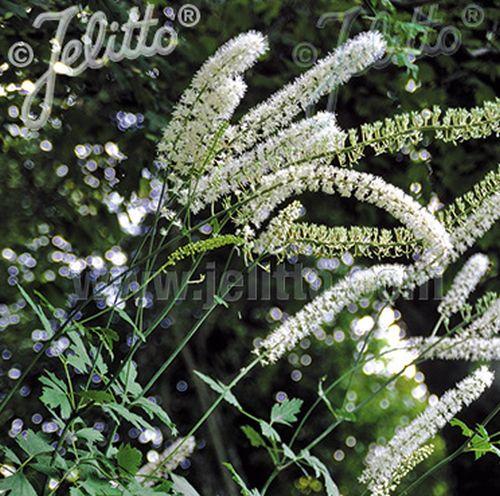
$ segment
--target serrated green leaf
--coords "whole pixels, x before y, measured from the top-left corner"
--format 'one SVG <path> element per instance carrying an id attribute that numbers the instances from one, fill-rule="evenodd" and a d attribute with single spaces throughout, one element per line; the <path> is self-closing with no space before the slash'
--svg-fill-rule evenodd
<path id="1" fill-rule="evenodd" d="M 300 458 L 303 460 L 315 471 L 316 477 L 322 476 L 325 483 L 325 488 L 328 496 L 340 496 L 338 488 L 334 482 L 327 468 L 323 462 L 306 450 L 302 450 L 300 453 Z"/>
<path id="2" fill-rule="evenodd" d="M 178 492 L 183 496 L 201 496 L 189 483 L 185 478 L 172 473 L 170 476 L 173 482 L 173 489 Z"/>
<path id="3" fill-rule="evenodd" d="M 277 431 L 268 423 L 260 419 L 259 423 L 263 435 L 269 439 L 279 442 L 281 441 L 281 439 Z"/>
<path id="4" fill-rule="evenodd" d="M 477 424 L 476 429 L 479 434 L 485 438 L 489 439 L 489 434 L 484 426 L 480 424 Z"/>
<path id="5" fill-rule="evenodd" d="M 111 359 L 115 358 L 114 357 L 113 349 L 114 347 L 114 343 L 119 341 L 119 336 L 117 332 L 110 328 L 96 327 L 95 328 L 91 328 L 91 332 L 101 341 L 104 347 L 108 352 Z"/>
<path id="6" fill-rule="evenodd" d="M 30 464 L 30 468 L 47 476 L 56 478 L 58 476 L 59 472 L 56 466 L 52 462 L 51 456 L 37 456 L 36 461 Z"/>
<path id="7" fill-rule="evenodd" d="M 154 416 L 158 418 L 162 422 L 170 429 L 173 436 L 177 436 L 178 434 L 177 428 L 165 410 L 157 404 L 143 397 L 141 397 L 132 404 L 136 405 L 144 410 L 151 418 Z"/>
<path id="8" fill-rule="evenodd" d="M 65 460 L 61 455 L 57 454 L 54 457 L 54 453 L 44 452 L 46 453 L 39 453 L 29 465 L 29 468 L 36 471 L 41 473 L 48 477 L 59 478 L 61 471 L 65 472 L 69 468 Z"/>
<path id="9" fill-rule="evenodd" d="M 467 437 L 470 437 L 474 435 L 474 431 L 468 427 L 465 423 L 460 420 L 456 418 L 454 418 L 450 421 L 450 425 L 459 427 L 461 430 L 463 435 Z"/>
<path id="10" fill-rule="evenodd" d="M 11 496 L 38 496 L 31 484 L 25 476 L 22 471 L 18 471 L 13 475 L 0 480 L 0 491 L 6 491 L 5 496 L 8 494 Z"/>
<path id="11" fill-rule="evenodd" d="M 4 454 L 7 459 L 12 462 L 17 464 L 21 464 L 20 460 L 14 452 L 9 448 L 5 446 L 1 446 L 0 449 Z"/>
<path id="12" fill-rule="evenodd" d="M 339 408 L 341 409 L 336 409 L 334 410 L 334 414 L 338 420 L 340 420 L 350 422 L 355 422 L 357 417 L 356 416 L 353 412 L 349 412 L 344 408 Z"/>
<path id="13" fill-rule="evenodd" d="M 76 394 L 80 397 L 86 400 L 93 401 L 99 404 L 103 404 L 110 403 L 114 402 L 114 398 L 112 394 L 108 392 L 100 390 L 90 390 L 86 391 L 82 391 Z"/>
<path id="14" fill-rule="evenodd" d="M 102 406 L 102 409 L 108 413 L 119 423 L 119 416 L 126 420 L 139 429 L 149 429 L 154 430 L 153 426 L 140 416 L 135 413 L 130 411 L 127 407 L 116 403 L 109 403 Z"/>
<path id="15" fill-rule="evenodd" d="M 53 332 L 52 327 L 41 306 L 34 302 L 25 290 L 18 283 L 17 286 L 23 297 L 34 311 L 49 336 L 52 336 Z"/>
<path id="16" fill-rule="evenodd" d="M 251 446 L 256 447 L 258 447 L 265 446 L 265 442 L 259 433 L 249 425 L 245 425 L 241 427 L 241 429 L 250 442 Z"/>
<path id="17" fill-rule="evenodd" d="M 81 338 L 76 331 L 71 331 L 67 333 L 67 334 L 72 343 L 69 349 L 70 353 L 69 352 L 66 358 L 67 363 L 77 370 L 82 373 L 87 372 L 88 368 L 92 367 L 92 361 L 89 356 L 86 347 Z"/>
<path id="18" fill-rule="evenodd" d="M 114 357 L 113 348 L 115 342 L 119 341 L 119 336 L 117 332 L 110 328 L 97 326 L 95 327 L 86 327 L 82 325 L 77 322 L 73 324 L 81 334 L 84 334 L 90 338 L 96 337 L 98 341 L 102 343 L 104 347 L 108 352 L 112 360 Z M 92 347 L 92 350 L 95 354 L 96 348 Z"/>
<path id="19" fill-rule="evenodd" d="M 78 438 L 82 439 L 90 443 L 100 442 L 104 440 L 104 438 L 102 434 L 94 428 L 89 427 L 87 428 L 83 428 L 76 431 L 75 434 Z"/>
<path id="20" fill-rule="evenodd" d="M 51 445 L 42 438 L 40 434 L 35 434 L 30 428 L 26 432 L 25 437 L 21 435 L 17 436 L 16 441 L 17 443 L 24 452 L 30 456 L 34 457 L 40 454 L 52 452 L 54 449 Z"/>
<path id="21" fill-rule="evenodd" d="M 89 351 L 91 352 L 92 356 L 94 356 L 94 363 L 95 369 L 97 373 L 100 377 L 105 379 L 107 376 L 108 371 L 108 367 L 102 356 L 102 354 L 98 353 L 97 347 L 91 346 Z"/>
<path id="22" fill-rule="evenodd" d="M 142 392 L 142 387 L 136 380 L 138 376 L 137 367 L 134 361 L 130 361 L 122 370 L 119 375 L 119 379 L 125 391 L 135 397 L 139 396 Z M 119 394 L 120 392 L 117 387 L 113 389 Z"/>
<path id="23" fill-rule="evenodd" d="M 231 464 L 228 462 L 222 463 L 229 471 L 231 475 L 233 480 L 238 486 L 240 490 L 242 496 L 260 496 L 260 493 L 255 489 L 250 490 Z"/>
<path id="24" fill-rule="evenodd" d="M 46 370 L 46 376 L 39 377 L 40 382 L 46 386 L 42 388 L 42 393 L 40 399 L 50 411 L 59 408 L 61 417 L 65 419 L 69 418 L 71 411 L 71 404 L 66 384 L 60 379 L 52 373 Z"/>
<path id="25" fill-rule="evenodd" d="M 117 306 L 115 306 L 114 309 L 119 316 L 133 328 L 134 334 L 138 336 L 141 340 L 141 341 L 146 342 L 146 339 L 141 330 L 137 327 L 135 323 L 125 311 Z"/>
<path id="26" fill-rule="evenodd" d="M 291 448 L 286 445 L 287 444 L 282 444 L 283 452 L 285 456 L 292 460 L 296 460 L 297 456 L 291 449 Z"/>
<path id="27" fill-rule="evenodd" d="M 114 488 L 110 485 L 108 481 L 98 479 L 89 477 L 85 481 L 85 491 L 89 493 L 92 496 L 124 496 L 122 489 Z"/>
<path id="28" fill-rule="evenodd" d="M 71 488 L 70 489 L 70 496 L 85 496 L 85 494 L 77 488 L 73 487 Z"/>
<path id="29" fill-rule="evenodd" d="M 198 371 L 193 372 L 202 380 L 212 389 L 219 394 L 223 395 L 224 400 L 237 408 L 241 410 L 241 406 L 237 399 L 231 391 L 224 384 L 219 381 L 216 381 L 208 376 Z"/>
<path id="30" fill-rule="evenodd" d="M 120 447 L 116 456 L 119 467 L 129 474 L 134 475 L 136 474 L 141 464 L 142 460 L 142 456 L 141 452 L 137 449 L 127 444 Z"/>
<path id="31" fill-rule="evenodd" d="M 293 399 L 285 399 L 283 402 L 275 404 L 272 408 L 271 415 L 271 424 L 276 423 L 282 424 L 290 426 L 294 422 L 298 420 L 296 416 L 300 411 L 303 401 L 294 397 Z"/>

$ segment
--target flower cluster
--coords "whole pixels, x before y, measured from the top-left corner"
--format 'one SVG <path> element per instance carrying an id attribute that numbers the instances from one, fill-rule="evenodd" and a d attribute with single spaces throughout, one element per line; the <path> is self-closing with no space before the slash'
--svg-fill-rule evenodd
<path id="1" fill-rule="evenodd" d="M 211 238 L 190 243 L 180 247 L 173 252 L 168 258 L 163 267 L 173 266 L 178 262 L 190 256 L 219 248 L 224 246 L 231 245 L 237 246 L 243 243 L 242 239 L 234 235 L 223 235 L 217 236 Z"/>
<path id="2" fill-rule="evenodd" d="M 500 216 L 500 193 L 498 191 L 491 196 L 484 199 L 476 210 L 475 210 L 452 232 L 452 243 L 456 250 L 457 254 L 463 253 L 474 244 L 476 240 L 481 238 L 493 225 L 497 221 Z"/>
<path id="3" fill-rule="evenodd" d="M 196 213 L 207 204 L 215 202 L 223 196 L 258 184 L 264 174 L 276 171 L 290 163 L 304 160 L 312 156 L 321 156 L 323 152 L 341 139 L 342 133 L 337 126 L 334 114 L 326 112 L 319 112 L 314 116 L 300 121 L 271 137 L 251 150 L 239 156 L 231 158 L 219 167 L 214 168 L 210 173 L 202 177 L 198 182 L 196 192 L 196 199 L 191 205 L 191 210 Z M 326 157 L 320 157 L 312 162 L 319 164 L 329 162 Z"/>
<path id="4" fill-rule="evenodd" d="M 430 456 L 434 450 L 434 444 L 428 444 L 417 449 L 406 458 L 402 460 L 400 465 L 395 470 L 391 480 L 381 482 L 380 486 L 377 488 L 379 492 L 380 496 L 387 496 L 394 492 L 407 475 L 418 465 Z"/>
<path id="5" fill-rule="evenodd" d="M 470 337 L 468 338 L 481 337 L 488 338 L 499 332 L 500 328 L 500 298 L 493 301 L 481 316 L 480 316 L 464 329 L 459 331 L 459 335 L 463 337 Z"/>
<path id="6" fill-rule="evenodd" d="M 205 63 L 192 80 L 191 86 L 185 91 L 175 108 L 169 125 L 165 128 L 162 139 L 158 146 L 159 158 L 168 165 L 169 170 L 182 177 L 189 177 L 194 173 L 193 168 L 199 168 L 222 123 L 229 119 L 245 93 L 246 85 L 240 75 L 255 63 L 259 56 L 267 51 L 267 41 L 262 34 L 251 31 L 235 38 L 224 45 Z"/>
<path id="7" fill-rule="evenodd" d="M 475 337 L 463 337 L 459 336 L 449 337 L 423 337 L 419 336 L 408 339 L 405 343 L 405 350 L 409 351 L 416 356 L 426 359 L 455 360 L 482 361 L 500 360 L 500 338 L 494 337 L 487 338 Z"/>
<path id="8" fill-rule="evenodd" d="M 137 480 L 147 487 L 151 487 L 161 478 L 165 478 L 167 474 L 173 471 L 185 460 L 192 454 L 196 446 L 195 437 L 186 438 L 178 438 L 160 454 L 158 454 L 151 460 L 140 468 L 137 474 Z"/>
<path id="9" fill-rule="evenodd" d="M 238 124 L 234 133 L 239 138 L 233 146 L 236 152 L 241 152 L 250 148 L 259 141 L 275 133 L 292 122 L 293 118 L 298 114 L 340 85 L 345 83 L 355 74 L 363 70 L 382 57 L 385 51 L 386 44 L 381 34 L 377 32 L 366 32 L 360 34 L 337 49 L 332 53 L 317 63 L 314 67 L 247 113 Z"/>
<path id="10" fill-rule="evenodd" d="M 444 228 L 429 211 L 400 189 L 384 181 L 381 177 L 352 170 L 328 166 L 319 166 L 303 165 L 292 167 L 264 177 L 255 200 L 251 200 L 240 211 L 237 220 L 239 224 L 251 223 L 258 228 L 269 217 L 276 206 L 292 196 L 308 191 L 330 194 L 337 193 L 344 197 L 353 197 L 360 201 L 369 203 L 385 210 L 407 227 L 412 231 L 416 239 L 422 239 L 427 246 L 438 247 L 440 252 L 445 253 L 452 249 L 448 234 Z"/>
<path id="11" fill-rule="evenodd" d="M 500 198 L 500 165 L 496 169 L 491 171 L 469 191 L 457 199 L 442 211 L 437 213 L 437 218 L 452 235 L 452 241 L 457 255 L 464 253 L 478 239 L 491 228 L 500 215 L 500 210 L 498 206 Z"/>
<path id="12" fill-rule="evenodd" d="M 452 284 L 439 306 L 438 311 L 443 317 L 449 317 L 459 311 L 465 304 L 469 296 L 474 290 L 477 285 L 488 269 L 489 265 L 489 261 L 488 257 L 482 254 L 476 254 L 469 258 L 469 259 L 453 280 Z"/>
<path id="13" fill-rule="evenodd" d="M 468 405 L 479 397 L 487 387 L 492 384 L 494 376 L 492 372 L 485 367 L 480 368 L 457 384 L 455 388 L 449 390 L 434 404 L 429 406 L 407 426 L 399 430 L 391 440 L 384 446 L 379 445 L 371 448 L 365 460 L 366 467 L 360 479 L 370 490 L 373 496 L 387 496 L 392 486 L 392 481 L 400 466 L 417 450 L 438 433 L 463 407 Z"/>
<path id="14" fill-rule="evenodd" d="M 487 137 L 492 134 L 498 134 L 500 130 L 500 99 L 485 102 L 483 106 L 470 109 L 455 108 L 449 109 L 443 115 L 439 107 L 397 115 L 393 117 L 371 123 L 363 124 L 360 130 L 351 129 L 344 136 L 344 140 L 339 147 L 331 149 L 330 156 L 338 161 L 339 165 L 356 164 L 366 154 L 366 148 L 371 148 L 376 155 L 396 152 L 410 145 L 415 146 L 422 142 L 425 132 L 433 132 L 436 138 L 445 142 L 456 142 Z"/>
<path id="15" fill-rule="evenodd" d="M 341 311 L 364 296 L 386 287 L 400 287 L 404 280 L 405 271 L 403 266 L 395 264 L 377 265 L 367 269 L 354 271 L 308 304 L 296 314 L 284 322 L 265 339 L 256 346 L 254 353 L 261 357 L 263 363 L 273 363 L 280 359 L 284 353 L 293 349 L 300 341 L 314 332 L 324 320 L 333 321 Z"/>
<path id="16" fill-rule="evenodd" d="M 266 230 L 261 233 L 255 243 L 255 251 L 259 253 L 265 252 L 277 255 L 282 254 L 286 249 L 289 254 L 297 254 L 312 255 L 316 257 L 331 257 L 341 255 L 347 251 L 353 255 L 380 259 L 385 258 L 395 258 L 403 256 L 409 256 L 419 249 L 421 243 L 414 237 L 409 229 L 401 227 L 389 229 L 361 226 L 339 227 L 331 227 L 306 223 L 296 223 L 303 209 L 299 201 L 294 201 L 271 220 Z"/>

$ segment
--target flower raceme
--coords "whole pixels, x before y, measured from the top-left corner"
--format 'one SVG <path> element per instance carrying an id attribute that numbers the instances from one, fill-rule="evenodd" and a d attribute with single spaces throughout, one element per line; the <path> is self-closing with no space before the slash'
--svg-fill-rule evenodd
<path id="1" fill-rule="evenodd" d="M 233 145 L 235 152 L 240 153 L 250 148 L 263 139 L 275 133 L 292 122 L 293 118 L 301 112 L 340 85 L 345 83 L 355 74 L 365 69 L 383 56 L 386 48 L 386 43 L 380 33 L 374 31 L 361 33 L 338 48 L 305 73 L 250 111 L 244 116 L 236 127 L 234 134 L 238 138 Z"/>
<path id="2" fill-rule="evenodd" d="M 488 269 L 489 265 L 489 261 L 488 257 L 482 254 L 475 254 L 470 258 L 456 276 L 450 288 L 443 299 L 438 308 L 438 312 L 444 317 L 449 317 L 459 311 L 465 304 L 469 296 L 474 290 L 477 285 Z"/>
<path id="3" fill-rule="evenodd" d="M 398 468 L 417 452 L 417 450 L 435 436 L 463 407 L 467 406 L 479 397 L 493 382 L 494 374 L 485 367 L 480 367 L 475 372 L 458 383 L 454 388 L 449 390 L 434 404 L 429 406 L 407 426 L 397 431 L 394 437 L 384 446 L 375 446 L 370 449 L 365 461 L 366 468 L 360 477 L 360 481 L 367 485 L 373 496 L 387 496 L 394 491 L 394 477 L 398 472 Z"/>
<path id="4" fill-rule="evenodd" d="M 170 171 L 180 178 L 188 178 L 194 173 L 193 168 L 199 166 L 210 142 L 215 136 L 221 124 L 229 119 L 245 93 L 246 85 L 240 75 L 254 64 L 258 58 L 267 50 L 267 41 L 262 34 L 251 31 L 235 38 L 224 45 L 205 63 L 194 77 L 190 86 L 184 93 L 175 108 L 169 124 L 164 131 L 163 136 L 158 146 L 159 158 L 167 163 Z"/>
<path id="5" fill-rule="evenodd" d="M 296 222 L 302 215 L 305 210 L 299 201 L 294 201 L 282 210 L 270 221 L 268 226 L 258 237 L 253 246 L 254 250 L 258 253 L 270 253 L 279 257 L 285 254 L 301 254 L 327 258 L 342 255 L 346 252 L 350 252 L 354 256 L 362 256 L 379 259 L 393 257 L 409 256 L 420 249 L 420 241 L 415 238 L 409 229 L 402 227 L 391 229 L 361 226 L 337 227 L 331 227 L 300 222 Z"/>
<path id="6" fill-rule="evenodd" d="M 500 360 L 500 337 L 495 337 L 484 338 L 480 337 L 463 337 L 459 336 L 449 337 L 426 337 L 418 336 L 406 340 L 404 349 L 423 359 L 482 361 Z"/>
<path id="7" fill-rule="evenodd" d="M 335 319 L 341 311 L 364 296 L 386 287 L 398 287 L 403 284 L 405 275 L 404 266 L 396 264 L 375 265 L 368 269 L 354 271 L 332 287 L 316 298 L 292 317 L 288 319 L 256 346 L 254 353 L 261 357 L 263 364 L 276 362 L 288 351 L 292 350 L 302 339 L 312 334 L 323 321 Z"/>
<path id="8" fill-rule="evenodd" d="M 372 174 L 359 172 L 348 169 L 329 166 L 302 165 L 289 168 L 264 177 L 261 184 L 255 200 L 251 200 L 248 204 L 241 208 L 236 220 L 241 226 L 248 223 L 258 228 L 270 216 L 275 207 L 289 198 L 307 191 L 331 194 L 337 193 L 344 197 L 354 197 L 360 201 L 369 203 L 385 210 L 407 227 L 413 234 L 415 238 L 423 240 L 426 247 L 433 252 L 434 256 L 448 257 L 452 249 L 450 237 L 439 221 L 426 209 L 400 189 L 386 182 L 381 178 Z"/>
<path id="9" fill-rule="evenodd" d="M 185 185 L 182 181 L 198 175 L 205 170 L 200 164 L 205 164 L 210 143 L 215 139 L 224 122 L 228 122 L 245 91 L 245 85 L 239 76 L 267 50 L 267 39 L 257 31 L 241 35 L 225 44 L 202 66 L 175 108 L 170 123 L 166 128 L 158 147 L 159 157 L 169 168 L 171 181 L 175 190 L 182 190 Z M 232 186 L 220 180 L 231 174 L 236 164 L 235 159 L 242 159 L 241 165 L 247 165 L 250 157 L 239 157 L 262 141 L 274 136 L 289 126 L 299 113 L 338 86 L 346 82 L 356 73 L 363 70 L 384 55 L 385 42 L 379 32 L 362 33 L 338 48 L 297 79 L 248 112 L 237 125 L 230 126 L 221 133 L 219 147 L 214 157 L 210 157 L 212 168 L 226 163 L 226 170 L 221 172 L 221 179 L 214 184 L 225 187 L 225 191 L 230 191 Z M 302 138 L 313 134 L 309 123 L 304 123 Z M 325 151 L 325 146 L 320 149 L 316 146 L 310 149 L 310 154 L 319 154 Z M 266 149 L 270 149 L 278 144 L 270 140 Z M 211 179 L 207 177 L 201 182 L 211 184 Z M 214 195 L 210 190 L 207 199 Z M 292 134 L 298 130 L 289 129 Z M 214 196 L 219 197 L 222 192 Z"/>
<path id="10" fill-rule="evenodd" d="M 215 202 L 225 195 L 258 186 L 263 175 L 278 171 L 289 163 L 303 160 L 311 156 L 320 155 L 334 143 L 340 140 L 343 132 L 338 128 L 334 114 L 327 112 L 318 112 L 315 116 L 299 121 L 239 156 L 230 159 L 219 167 L 214 168 L 210 173 L 202 177 L 198 183 L 196 191 L 196 198 L 191 204 L 191 209 L 195 214 L 206 205 Z M 311 162 L 323 165 L 328 162 L 328 157 L 322 157 Z M 180 200 L 185 203 L 186 195 Z"/>

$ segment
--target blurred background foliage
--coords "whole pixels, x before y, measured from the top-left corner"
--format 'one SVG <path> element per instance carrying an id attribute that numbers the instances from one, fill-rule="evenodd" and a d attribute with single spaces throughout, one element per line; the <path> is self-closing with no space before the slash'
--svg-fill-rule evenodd
<path id="1" fill-rule="evenodd" d="M 53 30 L 50 25 L 38 30 L 31 25 L 38 12 L 62 10 L 72 5 L 62 1 L 0 1 L 0 81 L 1 169 L 0 204 L 2 235 L 0 269 L 0 375 L 1 393 L 5 393 L 33 356 L 44 337 L 15 287 L 17 281 L 31 292 L 40 291 L 62 313 L 75 302 L 75 289 L 82 274 L 97 280 L 125 269 L 147 228 L 155 186 L 155 146 L 177 99 L 203 61 L 232 36 L 253 28 L 269 35 L 271 50 L 259 64 L 247 73 L 248 93 L 238 114 L 259 102 L 334 48 L 345 33 L 341 33 L 342 19 L 328 14 L 364 9 L 352 24 L 351 35 L 370 28 L 373 17 L 386 22 L 395 48 L 392 64 L 382 70 L 374 69 L 352 80 L 330 99 L 342 127 L 348 128 L 398 113 L 438 105 L 472 107 L 496 96 L 499 9 L 495 2 L 476 2 L 484 16 L 479 24 L 467 15 L 470 2 L 402 1 L 398 2 L 247 0 L 192 1 L 201 11 L 201 21 L 190 29 L 179 24 L 174 13 L 184 2 L 155 1 L 155 14 L 178 29 L 180 44 L 170 56 L 121 61 L 99 70 L 88 70 L 78 78 L 58 77 L 52 115 L 48 124 L 37 132 L 26 130 L 18 116 L 27 89 L 46 70 Z M 307 342 L 278 365 L 258 371 L 235 391 L 243 404 L 263 417 L 277 397 L 302 397 L 308 407 L 317 397 L 318 381 L 325 375 L 330 382 L 351 366 L 367 322 L 397 336 L 428 333 L 436 319 L 434 293 L 399 302 L 383 323 L 377 316 L 377 302 L 367 301 Z M 225 381 L 246 361 L 254 339 L 265 334 L 273 323 L 300 308 L 303 302 L 281 301 L 276 295 L 276 280 L 267 281 L 260 270 L 258 279 L 272 296 L 251 301 L 241 298 L 217 309 L 177 363 L 152 391 L 185 432 L 213 395 L 192 375 L 195 368 Z M 468 372 L 466 364 L 435 362 L 397 381 L 394 388 L 375 399 L 358 417 L 356 423 L 345 423 L 314 451 L 329 466 L 344 495 L 361 493 L 356 481 L 369 442 L 390 438 L 396 426 L 408 421 L 422 409 L 430 394 L 440 394 Z M 380 174 L 426 204 L 431 201 L 446 204 L 464 192 L 496 165 L 498 146 L 494 138 L 453 146 L 426 141 L 420 148 L 392 156 L 368 157 L 359 167 Z M 220 462 L 229 460 L 253 487 L 268 478 L 270 466 L 263 451 L 252 449 L 240 429 L 245 420 L 224 404 L 198 437 L 198 451 L 182 469 L 202 494 L 237 494 Z M 490 455 L 475 464 L 467 454 L 437 474 L 418 490 L 420 494 L 496 494 L 500 488 L 496 460 Z M 201 312 L 202 303 L 182 301 L 138 357 L 140 377 L 149 378 Z M 309 220 L 334 225 L 392 225 L 389 218 L 368 206 L 331 197 L 312 198 L 304 197 Z M 372 263 L 347 256 L 334 261 L 290 260 L 285 268 L 298 273 L 312 296 L 342 275 L 351 265 Z M 41 387 L 33 377 L 2 417 L 2 437 L 13 435 L 12 421 L 22 419 L 24 428 L 50 421 L 36 400 Z M 91 13 L 102 9 L 111 19 L 125 22 L 131 6 L 146 7 L 144 2 L 106 1 L 81 2 L 78 20 L 71 23 L 68 37 L 81 36 Z M 343 383 L 331 400 L 339 408 L 345 395 L 353 405 L 384 380 L 387 362 L 378 370 L 357 374 L 351 384 Z M 322 494 L 321 484 L 292 471 L 278 479 L 273 494 Z M 428 56 L 422 42 L 434 46 L 442 29 L 452 26 L 461 38 L 454 53 Z M 8 47 L 20 40 L 33 46 L 36 60 L 22 70 L 7 63 Z M 481 290 L 494 290 L 498 266 L 498 227 L 482 239 L 479 248 L 494 260 L 493 270 Z M 319 407 L 298 441 L 312 440 L 333 420 L 324 406 Z M 477 422 L 490 411 L 498 394 L 498 384 L 462 416 Z M 446 429 L 427 467 L 460 441 L 460 435 L 452 429 Z M 211 257 L 215 273 L 220 275 L 230 251 Z M 143 440 L 135 442 L 147 451 L 159 447 L 163 437 Z M 147 303 L 151 317 L 165 302 L 154 300 L 151 292 Z M 408 37 L 414 41 L 413 48 L 424 53 L 421 58 L 404 43 Z M 126 330 L 120 327 L 122 351 L 127 350 Z M 46 357 L 44 367 L 57 367 L 57 359 Z M 137 437 L 133 429 L 119 433 L 122 438 Z M 297 45 L 306 43 L 310 52 L 297 52 Z M 99 428 L 106 428 L 106 419 L 96 418 Z M 315 109 L 324 110 L 328 104 L 326 97 Z M 230 267 L 242 268 L 235 258 Z M 445 287 L 455 269 L 445 276 Z"/>

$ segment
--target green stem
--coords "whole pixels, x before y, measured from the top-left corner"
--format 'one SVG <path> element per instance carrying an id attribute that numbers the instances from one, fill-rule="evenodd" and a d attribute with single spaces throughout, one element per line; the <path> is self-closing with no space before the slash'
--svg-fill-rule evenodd
<path id="1" fill-rule="evenodd" d="M 224 395 L 238 384 L 256 365 L 260 363 L 261 359 L 260 356 L 251 362 L 245 367 L 243 367 L 237 375 L 225 389 L 225 392 L 220 394 L 208 409 L 190 430 L 176 448 L 160 463 L 157 466 L 152 473 L 152 475 L 156 474 L 173 456 L 180 448 L 185 443 L 187 439 L 194 435 L 224 399 Z"/>

